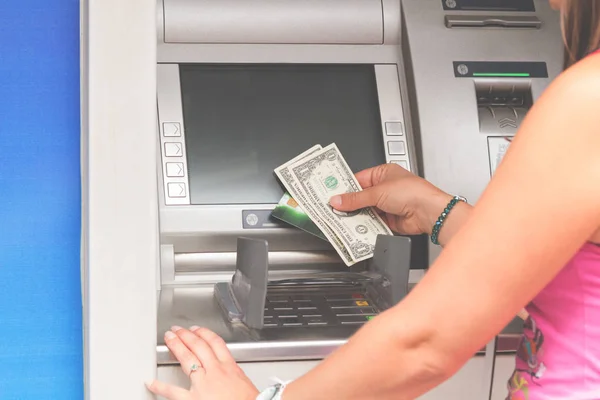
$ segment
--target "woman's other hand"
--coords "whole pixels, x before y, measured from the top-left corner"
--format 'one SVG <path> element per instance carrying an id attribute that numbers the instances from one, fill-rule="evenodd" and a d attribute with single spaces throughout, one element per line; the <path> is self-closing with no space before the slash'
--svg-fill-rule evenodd
<path id="1" fill-rule="evenodd" d="M 203 328 L 193 327 L 189 330 L 173 326 L 172 331 L 165 333 L 165 343 L 180 363 L 184 373 L 190 377 L 191 386 L 188 390 L 158 381 L 153 382 L 147 385 L 150 391 L 169 400 L 254 400 L 259 392 L 236 363 L 222 338 L 211 331 Z"/>
<path id="2" fill-rule="evenodd" d="M 331 206 L 341 211 L 352 211 L 367 207 L 376 207 L 388 225 L 393 231 L 407 235 L 415 235 L 425 233 L 430 233 L 437 219 L 452 197 L 425 180 L 411 173 L 398 165 L 390 163 L 364 170 L 356 174 L 357 179 L 362 187 L 363 191 L 333 197 L 330 201 Z"/>

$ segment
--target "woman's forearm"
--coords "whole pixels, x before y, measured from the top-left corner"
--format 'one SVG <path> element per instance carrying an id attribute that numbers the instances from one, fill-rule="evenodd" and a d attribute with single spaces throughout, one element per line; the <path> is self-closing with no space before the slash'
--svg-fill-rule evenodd
<path id="1" fill-rule="evenodd" d="M 284 392 L 283 400 L 329 400 L 334 399 L 355 400 L 362 399 L 414 399 L 444 381 L 448 376 L 443 355 L 436 352 L 429 340 L 436 334 L 423 324 L 422 328 L 417 326 L 413 321 L 398 321 L 395 308 L 377 317 L 364 327 L 348 342 L 306 375 L 291 383 Z"/>
<path id="2" fill-rule="evenodd" d="M 414 399 L 441 383 L 449 377 L 451 368 L 455 366 L 457 360 L 446 360 L 447 354 L 438 350 L 434 338 L 439 339 L 434 326 L 422 318 L 406 318 L 401 304 L 382 314 L 367 324 L 344 345 L 307 374 L 290 384 L 284 392 L 283 400 L 378 399 Z M 472 206 L 460 201 L 447 216 L 438 238 L 441 245 L 445 246 L 466 222 L 471 213 Z M 427 213 L 421 220 L 433 225 L 452 197 L 447 195 L 432 200 L 425 208 Z"/>

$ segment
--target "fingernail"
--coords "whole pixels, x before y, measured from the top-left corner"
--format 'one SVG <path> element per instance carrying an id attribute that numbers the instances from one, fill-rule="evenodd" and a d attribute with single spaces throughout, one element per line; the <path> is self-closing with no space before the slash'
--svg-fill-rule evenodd
<path id="1" fill-rule="evenodd" d="M 171 331 L 176 332 L 182 329 L 184 329 L 178 326 L 172 326 L 171 329 Z"/>
<path id="2" fill-rule="evenodd" d="M 165 334 L 165 338 L 168 339 L 172 339 L 176 337 L 176 336 L 173 332 L 169 331 L 168 330 Z"/>
<path id="3" fill-rule="evenodd" d="M 333 196 L 329 201 L 330 205 L 334 207 L 338 207 L 341 206 L 342 202 L 342 200 L 341 196 L 337 195 L 338 196 Z"/>
<path id="4" fill-rule="evenodd" d="M 194 326 L 196 325 L 190 327 L 191 332 L 192 331 L 194 331 L 200 329 L 200 327 L 198 326 Z"/>
<path id="5" fill-rule="evenodd" d="M 152 386 L 153 382 L 154 381 L 146 381 L 145 384 L 146 387 L 149 388 Z"/>

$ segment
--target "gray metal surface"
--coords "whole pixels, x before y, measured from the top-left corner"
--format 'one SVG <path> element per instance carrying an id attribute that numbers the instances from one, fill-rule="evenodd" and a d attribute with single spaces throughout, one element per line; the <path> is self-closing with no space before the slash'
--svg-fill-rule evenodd
<path id="1" fill-rule="evenodd" d="M 205 327 L 212 330 L 223 337 L 237 362 L 270 361 L 322 359 L 345 343 L 348 339 L 363 324 L 339 325 L 332 327 L 296 327 L 292 329 L 278 328 L 258 330 L 250 330 L 242 324 L 231 324 L 226 321 L 217 302 L 214 298 L 212 284 L 203 286 L 175 286 L 163 287 L 160 293 L 159 303 L 157 343 L 157 361 L 159 365 L 178 364 L 164 344 L 163 334 L 174 325 L 185 327 L 196 325 Z M 516 351 L 522 328 L 522 320 L 514 319 L 499 336 L 497 351 L 501 353 L 510 353 Z"/>
<path id="2" fill-rule="evenodd" d="M 270 43 L 293 44 L 301 43 L 318 44 L 322 43 L 365 44 L 382 44 L 384 40 L 383 4 L 381 0 L 306 0 L 302 1 L 286 0 L 163 0 L 164 8 L 164 41 L 170 43 Z"/>
<path id="3" fill-rule="evenodd" d="M 498 337 L 496 336 L 487 344 L 485 350 L 485 354 L 483 374 L 483 378 L 482 399 L 487 399 L 491 400 L 493 391 L 495 371 L 496 362 L 496 358 L 498 343 Z"/>

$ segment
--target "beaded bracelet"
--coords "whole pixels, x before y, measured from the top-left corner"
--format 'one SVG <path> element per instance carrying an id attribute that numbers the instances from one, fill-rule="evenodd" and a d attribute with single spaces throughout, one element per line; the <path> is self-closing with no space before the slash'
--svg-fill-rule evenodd
<path id="1" fill-rule="evenodd" d="M 438 218 L 436 222 L 433 227 L 431 238 L 432 244 L 439 245 L 438 239 L 439 233 L 448 215 L 455 205 L 460 201 L 466 202 L 466 198 L 459 196 L 454 196 Z"/>

